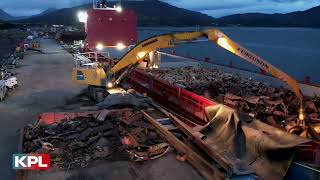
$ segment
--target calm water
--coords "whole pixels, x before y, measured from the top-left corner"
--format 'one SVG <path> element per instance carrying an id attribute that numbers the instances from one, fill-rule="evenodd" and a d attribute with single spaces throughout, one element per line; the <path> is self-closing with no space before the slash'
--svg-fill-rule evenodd
<path id="1" fill-rule="evenodd" d="M 311 76 L 311 81 L 314 83 L 320 84 L 320 52 L 319 48 L 320 40 L 320 29 L 292 28 L 236 28 L 218 28 L 221 30 L 232 39 L 271 63 L 299 80 L 303 80 L 305 76 Z M 217 63 L 229 64 L 231 60 L 235 66 L 256 70 L 256 67 L 234 56 L 222 49 L 208 42 L 201 42 L 196 44 L 186 44 L 169 50 L 175 50 L 176 54 L 187 55 L 202 59 L 204 57 L 209 57 Z M 142 40 L 154 35 L 180 31 L 188 31 L 195 30 L 195 28 L 139 28 L 139 40 Z"/>

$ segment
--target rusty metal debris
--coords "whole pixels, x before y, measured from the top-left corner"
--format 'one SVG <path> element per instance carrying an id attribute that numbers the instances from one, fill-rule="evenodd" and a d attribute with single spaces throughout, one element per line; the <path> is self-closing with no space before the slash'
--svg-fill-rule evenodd
<path id="1" fill-rule="evenodd" d="M 154 159 L 160 157 L 170 151 L 170 145 L 155 132 L 154 128 L 146 121 L 141 113 L 136 113 L 131 109 L 114 111 L 102 110 L 98 117 L 90 116 L 90 113 L 83 113 L 89 116 L 68 115 L 66 119 L 61 119 L 62 116 L 55 115 L 60 118 L 57 123 L 48 124 L 42 123 L 37 123 L 33 126 L 30 125 L 25 127 L 23 145 L 23 153 L 49 153 L 51 157 L 51 161 L 52 167 L 61 168 L 67 170 L 79 167 L 86 167 L 92 163 L 104 160 L 128 160 L 137 161 Z"/>
<path id="2" fill-rule="evenodd" d="M 119 129 L 121 129 L 122 143 L 124 145 L 127 147 L 127 151 L 131 159 L 135 161 L 143 161 L 158 158 L 170 151 L 170 147 L 166 140 L 161 137 L 155 130 L 155 129 L 149 122 L 145 120 L 144 116 L 140 113 L 134 113 L 131 111 L 127 111 L 123 113 L 118 124 Z"/>
<path id="3" fill-rule="evenodd" d="M 223 73 L 216 69 L 186 67 L 182 68 L 176 68 L 165 70 L 152 70 L 153 74 L 158 77 L 173 84 L 184 87 L 188 90 L 196 93 L 205 97 L 227 105 L 246 113 L 266 123 L 287 131 L 306 137 L 318 138 L 311 133 L 305 128 L 296 126 L 296 121 L 298 120 L 299 108 L 299 101 L 292 91 L 282 88 L 276 88 L 264 83 L 250 79 L 241 78 L 239 75 L 228 73 Z M 312 125 L 313 132 L 317 132 L 317 129 L 320 129 L 320 98 L 318 97 L 311 98 L 305 97 L 306 103 L 307 123 Z"/>

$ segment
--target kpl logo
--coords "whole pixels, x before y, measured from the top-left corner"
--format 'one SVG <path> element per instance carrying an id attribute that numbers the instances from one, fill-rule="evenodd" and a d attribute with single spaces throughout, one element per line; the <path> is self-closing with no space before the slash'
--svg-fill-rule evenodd
<path id="1" fill-rule="evenodd" d="M 13 154 L 12 159 L 12 168 L 15 169 L 34 170 L 48 170 L 50 167 L 50 155 L 48 154 Z"/>

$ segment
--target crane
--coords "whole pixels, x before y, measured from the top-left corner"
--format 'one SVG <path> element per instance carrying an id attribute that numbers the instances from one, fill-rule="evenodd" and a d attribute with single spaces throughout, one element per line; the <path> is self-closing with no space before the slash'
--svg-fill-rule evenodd
<path id="1" fill-rule="evenodd" d="M 117 63 L 107 71 L 102 67 L 97 66 L 92 68 L 86 68 L 76 67 L 73 71 L 73 80 L 79 83 L 106 88 L 111 88 L 121 82 L 130 72 L 133 69 L 142 61 L 148 60 L 148 57 L 159 49 L 164 48 L 170 48 L 180 44 L 186 43 L 205 38 L 244 60 L 256 66 L 287 84 L 299 99 L 301 105 L 299 115 L 299 124 L 304 126 L 304 98 L 296 80 L 287 74 L 260 57 L 233 41 L 221 31 L 217 29 L 208 29 L 200 31 L 186 32 L 168 34 L 158 35 L 147 39 L 139 43 L 119 59 Z M 149 57 L 149 64 L 153 64 L 155 62 L 151 62 Z"/>

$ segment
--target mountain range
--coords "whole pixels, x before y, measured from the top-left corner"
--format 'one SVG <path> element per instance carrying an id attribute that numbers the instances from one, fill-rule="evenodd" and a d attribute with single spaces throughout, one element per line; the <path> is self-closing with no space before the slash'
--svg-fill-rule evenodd
<path id="1" fill-rule="evenodd" d="M 13 16 L 4 11 L 5 10 L 0 9 L 0 21 L 12 21 L 25 19 L 33 17 L 35 16 L 30 16 L 31 17 L 25 16 Z M 57 10 L 58 9 L 53 8 L 49 8 L 39 14 L 38 15 L 34 15 L 36 16 L 40 16 L 43 15 L 48 14 Z"/>
<path id="2" fill-rule="evenodd" d="M 24 16 L 16 17 L 12 16 L 6 12 L 4 10 L 0 9 L 0 20 L 3 21 L 12 21 L 26 18 L 28 17 Z"/>
<path id="3" fill-rule="evenodd" d="M 147 1 L 123 1 L 122 5 L 124 9 L 134 10 L 138 15 L 138 22 L 139 26 L 193 26 L 197 25 L 204 26 L 209 26 L 213 25 L 218 26 L 240 26 L 275 27 L 313 27 L 320 28 L 320 6 L 315 7 L 307 10 L 283 14 L 273 14 L 253 13 L 237 14 L 226 16 L 219 18 L 214 18 L 202 13 L 176 7 L 162 1 L 156 0 L 149 0 Z M 75 25 L 78 21 L 77 16 L 77 12 L 81 10 L 87 10 L 92 8 L 92 4 L 87 4 L 70 8 L 58 9 L 54 9 L 50 8 L 38 15 L 35 15 L 27 18 L 23 17 L 16 18 L 11 16 L 0 9 L 0 20 L 9 21 L 15 23 L 56 24 Z M 112 2 L 108 5 L 113 6 Z"/>
<path id="4" fill-rule="evenodd" d="M 13 17 L 4 11 L 0 9 L 0 20 L 5 21 L 12 20 Z"/>
<path id="5" fill-rule="evenodd" d="M 217 19 L 216 18 L 216 23 L 222 25 L 232 25 L 247 26 L 270 27 L 313 27 L 320 28 L 320 6 L 311 8 L 305 11 L 300 11 L 283 14 L 276 13 L 276 14 L 251 13 L 240 14 L 236 14 L 227 16 Z"/>
<path id="6" fill-rule="evenodd" d="M 137 13 L 138 17 L 138 24 L 141 26 L 187 26 L 200 25 L 204 26 L 206 25 L 210 25 L 214 22 L 214 18 L 204 14 L 197 12 L 176 7 L 164 2 L 156 0 L 150 0 L 148 1 L 123 1 L 121 6 L 125 9 L 133 10 Z M 72 25 L 78 22 L 77 16 L 77 12 L 81 10 L 87 10 L 92 8 L 92 4 L 86 4 L 79 6 L 70 8 L 66 8 L 53 11 L 44 15 L 37 15 L 26 19 L 15 21 L 21 23 L 60 24 L 65 24 Z M 109 6 L 115 5 L 115 2 L 110 2 Z"/>

